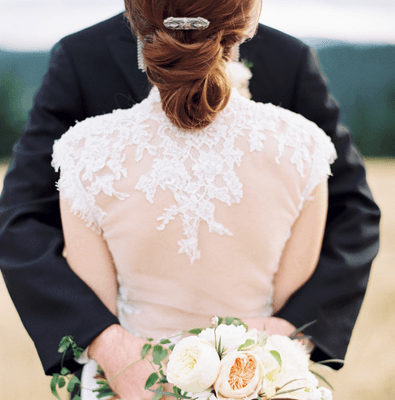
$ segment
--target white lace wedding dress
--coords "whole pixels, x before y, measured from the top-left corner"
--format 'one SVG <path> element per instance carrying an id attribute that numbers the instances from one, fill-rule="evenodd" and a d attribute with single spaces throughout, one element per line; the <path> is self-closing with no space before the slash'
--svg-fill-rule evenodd
<path id="1" fill-rule="evenodd" d="M 128 110 L 118 110 L 110 114 L 87 119 L 69 130 L 54 146 L 53 165 L 62 172 L 58 185 L 62 197 L 68 199 L 72 210 L 80 215 L 92 229 L 103 235 L 112 254 L 119 278 L 118 312 L 121 324 L 134 334 L 157 339 L 192 327 L 208 325 L 210 317 L 214 315 L 248 318 L 269 316 L 272 312 L 272 281 L 292 226 L 316 185 L 330 173 L 330 163 L 336 158 L 334 147 L 327 135 L 314 124 L 301 116 L 273 105 L 256 103 L 241 96 L 233 89 L 229 104 L 206 129 L 196 132 L 183 131 L 174 127 L 162 110 L 158 90 L 154 88 L 147 99 Z M 85 383 L 90 374 L 85 371 Z"/>

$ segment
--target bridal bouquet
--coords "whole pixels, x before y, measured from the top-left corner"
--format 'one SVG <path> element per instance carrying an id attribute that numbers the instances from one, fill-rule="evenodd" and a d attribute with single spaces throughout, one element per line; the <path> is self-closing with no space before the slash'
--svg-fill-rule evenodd
<path id="1" fill-rule="evenodd" d="M 249 330 L 242 324 L 226 324 L 215 318 L 212 327 L 203 330 L 195 336 L 186 337 L 176 344 L 169 358 L 167 366 L 167 380 L 180 389 L 185 396 L 202 400 L 249 399 L 259 399 L 264 400 L 286 398 L 312 400 L 332 400 L 332 394 L 330 390 L 318 386 L 318 381 L 313 373 L 309 371 L 309 357 L 301 343 L 286 336 L 278 335 L 269 336 L 254 329 Z"/>
<path id="2" fill-rule="evenodd" d="M 192 329 L 170 338 L 163 339 L 157 344 L 153 344 L 153 339 L 148 339 L 141 352 L 141 359 L 151 355 L 156 370 L 147 379 L 145 388 L 155 393 L 153 400 L 158 400 L 164 395 L 173 396 L 179 399 L 218 400 L 236 399 L 251 400 L 275 400 L 286 399 L 315 400 L 332 400 L 332 392 L 327 388 L 319 387 L 316 375 L 328 383 L 323 377 L 309 370 L 309 355 L 294 333 L 291 337 L 280 335 L 268 335 L 255 329 L 249 329 L 239 318 L 228 318 L 213 317 L 209 328 L 200 328 Z M 114 395 L 107 382 L 104 378 L 99 381 L 100 388 L 95 390 L 100 398 L 108 398 Z M 163 391 L 163 383 L 173 383 L 173 393 Z M 176 336 L 183 336 L 182 340 L 175 341 Z M 68 336 L 69 344 L 76 346 Z M 157 389 L 153 389 L 155 383 L 159 385 Z"/>

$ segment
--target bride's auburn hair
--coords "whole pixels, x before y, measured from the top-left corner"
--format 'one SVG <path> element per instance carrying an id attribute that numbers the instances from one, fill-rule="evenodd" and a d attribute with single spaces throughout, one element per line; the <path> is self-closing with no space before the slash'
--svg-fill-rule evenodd
<path id="1" fill-rule="evenodd" d="M 247 31 L 251 28 L 254 18 L 253 11 L 256 0 L 125 0 L 126 15 L 133 31 L 144 43 L 143 53 L 148 78 L 159 90 L 164 111 L 173 124 L 180 128 L 189 130 L 204 128 L 212 122 L 216 116 L 228 103 L 231 91 L 231 83 L 226 68 L 226 62 L 230 59 L 233 46 L 246 39 Z M 170 30 L 164 27 L 164 20 L 169 17 L 201 17 L 210 21 L 209 27 L 203 30 Z"/>

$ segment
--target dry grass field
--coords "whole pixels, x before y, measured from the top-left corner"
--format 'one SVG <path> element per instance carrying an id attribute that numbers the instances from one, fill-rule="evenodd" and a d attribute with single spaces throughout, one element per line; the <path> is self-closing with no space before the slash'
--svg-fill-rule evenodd
<path id="1" fill-rule="evenodd" d="M 395 263 L 395 213 L 393 203 L 395 196 L 395 160 L 377 159 L 366 161 L 368 180 L 375 198 L 382 210 L 381 241 L 381 250 L 373 265 L 366 297 L 356 325 L 346 357 L 345 366 L 339 371 L 325 374 L 335 387 L 334 400 L 395 400 Z M 49 390 L 49 379 L 45 377 L 32 342 L 26 333 L 4 286 L 4 282 L 0 280 L 0 400 L 50 400 L 54 399 Z M 0 165 L 0 189 L 5 167 Z"/>

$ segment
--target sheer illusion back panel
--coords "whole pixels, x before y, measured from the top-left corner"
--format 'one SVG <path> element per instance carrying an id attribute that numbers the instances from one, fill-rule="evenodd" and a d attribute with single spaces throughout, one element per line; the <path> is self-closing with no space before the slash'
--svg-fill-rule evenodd
<path id="1" fill-rule="evenodd" d="M 73 127 L 55 146 L 54 164 L 61 167 L 62 174 L 58 185 L 62 196 L 70 200 L 71 208 L 103 235 L 113 256 L 119 278 L 118 313 L 122 324 L 133 333 L 158 338 L 194 326 L 205 326 L 212 315 L 235 315 L 242 318 L 269 316 L 272 312 L 273 277 L 292 226 L 315 186 L 330 173 L 329 164 L 335 156 L 333 145 L 321 130 L 302 117 L 269 104 L 265 105 L 244 99 L 234 92 L 227 107 L 210 126 L 200 132 L 184 132 L 175 128 L 162 111 L 158 92 L 154 88 L 149 97 L 132 109 L 90 119 Z"/>

